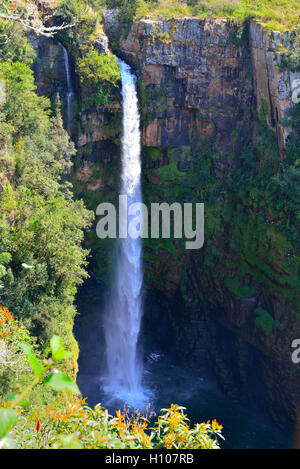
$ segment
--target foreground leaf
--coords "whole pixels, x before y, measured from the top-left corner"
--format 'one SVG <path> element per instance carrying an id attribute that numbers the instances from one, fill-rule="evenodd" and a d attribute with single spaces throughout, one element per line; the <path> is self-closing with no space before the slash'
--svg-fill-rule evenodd
<path id="1" fill-rule="evenodd" d="M 15 422 L 17 416 L 16 412 L 12 409 L 6 408 L 1 408 L 0 411 L 0 440 L 5 437 Z"/>
<path id="2" fill-rule="evenodd" d="M 65 351 L 62 343 L 62 339 L 59 336 L 55 335 L 50 339 L 50 344 L 52 355 L 53 360 L 56 361 L 62 360 L 68 358 L 71 354 L 71 352 Z"/>
<path id="3" fill-rule="evenodd" d="M 77 386 L 70 377 L 60 372 L 56 373 L 52 373 L 46 380 L 46 383 L 54 389 L 54 390 L 59 391 L 69 391 L 75 394 L 80 394 L 80 392 Z"/>
<path id="4" fill-rule="evenodd" d="M 0 449 L 16 449 L 16 443 L 14 439 L 9 435 L 0 440 Z"/>
<path id="5" fill-rule="evenodd" d="M 29 346 L 25 344 L 23 344 L 22 347 L 27 356 L 28 359 L 33 369 L 35 375 L 37 376 L 41 373 L 42 369 L 42 367 L 39 361 L 35 355 L 33 351 L 32 347 Z"/>
<path id="6" fill-rule="evenodd" d="M 81 449 L 83 448 L 82 444 L 78 441 L 78 438 L 74 435 L 66 435 L 64 436 L 60 436 L 57 440 L 53 445 L 53 449 Z"/>

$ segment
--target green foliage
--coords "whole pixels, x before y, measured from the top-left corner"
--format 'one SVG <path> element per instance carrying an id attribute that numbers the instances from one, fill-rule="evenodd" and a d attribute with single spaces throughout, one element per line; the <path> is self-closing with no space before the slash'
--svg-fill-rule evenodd
<path id="1" fill-rule="evenodd" d="M 12 409 L 1 408 L 0 411 L 0 440 L 2 440 L 7 434 L 10 429 L 14 424 L 16 420 L 17 416 L 17 412 Z"/>
<path id="2" fill-rule="evenodd" d="M 25 409 L 32 404 L 24 399 L 29 397 L 32 390 L 40 383 L 44 383 L 57 392 L 68 392 L 70 396 L 73 394 L 80 394 L 79 390 L 77 386 L 70 377 L 60 372 L 52 366 L 57 363 L 57 354 L 60 350 L 59 360 L 66 353 L 59 337 L 56 336 L 51 339 L 51 347 L 53 350 L 51 360 L 45 360 L 41 361 L 30 346 L 26 344 L 18 343 L 19 350 L 19 356 L 22 349 L 25 353 L 28 361 L 31 364 L 34 375 L 34 379 L 23 389 L 20 394 L 10 394 L 9 400 L 2 407 L 0 404 L 0 448 L 4 447 L 8 449 L 15 447 L 15 441 L 9 433 L 9 432 L 16 422 L 18 413 L 15 409 L 18 409 L 19 413 L 22 407 Z M 11 323 L 14 320 L 9 312 L 6 316 Z M 4 312 L 7 313 L 7 309 L 3 308 Z M 5 341 L 0 345 L 5 346 Z M 33 412 L 36 412 L 35 406 Z"/>
<path id="3" fill-rule="evenodd" d="M 77 386 L 72 380 L 71 378 L 64 374 L 59 372 L 55 372 L 50 374 L 45 381 L 50 387 L 57 391 L 68 391 L 75 394 L 80 394 L 79 390 Z"/>
<path id="4" fill-rule="evenodd" d="M 50 339 L 50 344 L 52 356 L 55 361 L 65 360 L 66 359 L 70 356 L 70 352 L 64 350 L 62 340 L 59 336 L 55 335 Z"/>
<path id="5" fill-rule="evenodd" d="M 137 10 L 137 17 L 151 16 L 155 18 L 170 18 L 188 16 L 194 16 L 203 18 L 212 17 L 223 17 L 234 18 L 239 21 L 242 22 L 252 18 L 256 19 L 270 29 L 284 31 L 299 26 L 299 9 L 298 0 L 277 0 L 276 2 L 268 0 L 190 0 L 180 1 L 182 0 L 169 0 L 147 1 L 139 0 L 139 7 Z"/>
<path id="6" fill-rule="evenodd" d="M 226 287 L 239 299 L 252 296 L 256 293 L 253 287 L 246 285 L 241 284 L 237 278 L 233 278 L 235 279 L 225 279 L 224 283 L 225 283 Z"/>
<path id="7" fill-rule="evenodd" d="M 121 0 L 123 1 L 115 0 L 108 0 L 109 3 L 113 2 L 114 3 L 119 3 L 119 12 L 118 16 L 121 33 L 122 37 L 127 37 L 128 34 L 136 13 L 138 2 L 138 0 Z"/>
<path id="8" fill-rule="evenodd" d="M 147 1 L 143 1 L 139 0 L 136 14 L 137 18 L 148 16 L 156 18 L 174 18 L 184 16 L 193 16 L 193 12 L 191 7 L 184 1 L 182 2 L 178 0 L 169 0 Z"/>
<path id="9" fill-rule="evenodd" d="M 263 329 L 263 330 L 266 335 L 270 335 L 272 332 L 274 327 L 275 328 L 282 328 L 281 324 L 278 320 L 274 320 L 272 316 L 265 309 L 261 308 L 256 308 L 255 312 L 257 316 L 255 320 L 256 325 Z"/>
<path id="10" fill-rule="evenodd" d="M 295 72 L 300 70 L 300 33 L 299 28 L 295 33 L 295 37 L 292 37 L 291 42 L 288 47 L 282 45 L 281 49 L 282 59 L 280 65 L 280 69 L 283 70 L 287 68 L 292 71 Z"/>
<path id="11" fill-rule="evenodd" d="M 21 61 L 27 64 L 31 64 L 35 58 L 35 53 L 33 48 L 28 42 L 25 35 L 24 30 L 21 25 L 13 21 L 8 21 L 0 19 L 0 60 L 4 60 Z"/>
<path id="12" fill-rule="evenodd" d="M 100 54 L 95 50 L 89 50 L 85 56 L 78 60 L 78 65 L 81 83 L 91 89 L 91 95 L 88 101 L 92 104 L 99 106 L 107 104 L 109 99 L 109 96 L 113 88 L 119 84 L 121 76 L 119 67 L 113 55 Z"/>
<path id="13" fill-rule="evenodd" d="M 83 0 L 61 0 L 54 11 L 54 21 L 55 25 L 68 24 L 74 24 L 74 27 L 65 29 L 57 33 L 58 38 L 64 42 L 73 46 L 80 40 L 86 40 L 87 37 L 93 33 L 98 23 L 102 18 L 101 9 L 101 5 L 99 4 L 97 9 L 87 8 L 87 2 Z M 94 6 L 93 2 L 89 2 Z"/>
<path id="14" fill-rule="evenodd" d="M 21 136 L 23 139 L 36 132 L 41 132 L 48 127 L 49 120 L 48 113 L 46 109 L 49 104 L 48 99 L 40 97 L 35 94 L 35 89 L 33 73 L 26 64 L 19 62 L 1 62 L 0 63 L 0 78 L 6 82 L 6 99 L 0 113 L 3 121 L 5 119 L 12 127 L 12 136 L 15 143 Z"/>
<path id="15" fill-rule="evenodd" d="M 28 332 L 24 326 L 14 319 L 13 315 L 9 312 L 7 308 L 0 306 L 0 399 L 8 396 L 8 389 L 15 390 L 15 386 L 25 383 L 30 369 L 30 364 L 23 347 L 32 346 L 33 342 Z"/>
<path id="16" fill-rule="evenodd" d="M 50 408 L 40 409 L 38 423 L 34 413 L 20 415 L 10 433 L 19 449 L 154 449 L 219 449 L 218 439 L 224 438 L 221 433 L 222 427 L 215 421 L 198 424 L 192 429 L 189 425 L 189 421 L 184 413 L 185 408 L 172 404 L 169 409 L 162 409 L 161 414 L 153 424 L 147 416 L 125 414 L 116 410 L 116 416 L 109 415 L 108 411 L 99 404 L 90 409 L 83 400 L 77 399 L 73 402 L 67 402 L 63 408 L 58 409 Z"/>
<path id="17" fill-rule="evenodd" d="M 215 421 L 197 424 L 194 428 L 190 428 L 188 419 L 184 412 L 185 408 L 172 404 L 170 409 L 162 409 L 162 415 L 153 423 L 153 427 L 149 427 L 150 419 L 146 416 L 124 414 L 117 410 L 116 417 L 109 416 L 108 411 L 99 404 L 93 409 L 89 408 L 82 399 L 74 396 L 80 394 L 78 387 L 70 377 L 55 368 L 62 358 L 67 356 L 59 336 L 53 336 L 50 341 L 51 359 L 45 360 L 40 360 L 31 347 L 26 345 L 22 347 L 26 352 L 27 358 L 32 365 L 34 376 L 27 386 L 18 394 L 13 394 L 8 401 L 0 405 L 0 448 L 65 449 L 75 448 L 144 449 L 158 448 L 195 449 L 215 449 L 219 448 L 218 438 L 223 438 L 221 431 L 223 427 Z M 39 383 L 65 395 L 65 403 L 63 409 L 48 407 L 44 408 L 31 400 L 25 401 L 32 395 L 32 391 Z"/>
<path id="18" fill-rule="evenodd" d="M 73 303 L 76 287 L 86 276 L 85 268 L 87 252 L 82 249 L 83 229 L 89 226 L 93 215 L 86 210 L 82 202 L 73 200 L 70 183 L 66 179 L 71 167 L 71 159 L 75 152 L 74 146 L 64 129 L 58 99 L 56 105 L 56 114 L 51 118 L 49 101 L 36 94 L 32 71 L 22 62 L 0 61 L 0 78 L 6 82 L 6 98 L 4 103 L 0 105 L 0 134 L 2 150 L 0 154 L 1 193 L 0 202 L 0 254 L 2 297 L 17 319 L 23 319 L 26 326 L 33 335 L 37 336 L 40 344 L 46 345 L 52 334 L 63 331 L 64 340 L 73 350 L 73 371 L 75 368 L 76 344 L 72 335 L 73 318 L 75 314 Z"/>
<path id="19" fill-rule="evenodd" d="M 270 196 L 269 200 L 271 200 L 274 207 L 279 213 L 285 212 L 286 216 L 286 221 L 290 228 L 294 227 L 294 234 L 299 233 L 300 205 L 300 166 L 286 166 L 282 165 L 280 173 L 272 178 L 268 187 Z"/>
<path id="20" fill-rule="evenodd" d="M 211 291 L 211 277 L 216 278 L 224 295 L 227 290 L 233 294 L 236 302 L 243 298 L 262 295 L 271 303 L 280 297 L 289 311 L 298 311 L 300 279 L 299 262 L 299 224 L 300 214 L 299 210 L 300 112 L 297 104 L 289 121 L 289 126 L 293 125 L 294 131 L 289 138 L 287 155 L 284 159 L 280 156 L 275 133 L 256 117 L 253 123 L 253 138 L 232 161 L 232 169 L 227 173 L 223 172 L 220 178 L 215 176 L 215 169 L 219 163 L 222 167 L 224 157 L 216 147 L 213 138 L 192 141 L 191 154 L 188 171 L 176 173 L 176 148 L 174 154 L 170 154 L 169 164 L 160 165 L 160 153 L 151 148 L 144 149 L 146 167 L 143 171 L 150 181 L 145 176 L 143 192 L 145 200 L 188 201 L 205 201 L 205 251 L 191 261 L 196 263 L 203 287 Z M 178 269 L 185 254 L 182 247 L 173 250 L 163 245 L 152 247 L 148 240 L 145 244 L 145 260 L 148 270 L 153 270 L 155 274 L 148 274 L 149 282 L 159 288 L 166 290 L 165 283 L 161 287 L 161 279 L 166 277 L 164 266 L 176 261 Z M 269 313 L 258 312 L 253 320 L 267 334 L 272 334 L 275 328 L 282 328 L 281 324 L 275 321 Z M 158 268 L 157 251 L 158 247 L 160 256 L 164 258 Z M 266 103 L 262 103 L 262 113 L 264 117 L 267 112 Z M 153 173 L 157 178 L 153 185 L 151 177 Z M 164 272 L 161 276 L 156 273 L 160 269 Z M 186 284 L 183 279 L 183 291 Z"/>
<path id="21" fill-rule="evenodd" d="M 266 100 L 264 99 L 262 99 L 261 102 L 261 109 L 259 115 L 261 121 L 266 128 L 267 126 L 267 119 L 266 119 L 268 112 L 268 104 Z"/>
<path id="22" fill-rule="evenodd" d="M 106 8 L 111 9 L 117 9 L 118 11 L 115 21 L 118 26 L 115 30 L 113 37 L 110 38 L 110 43 L 112 50 L 117 50 L 120 46 L 120 37 L 127 37 L 131 27 L 134 19 L 135 19 L 139 0 L 106 0 L 105 2 Z"/>
<path id="23" fill-rule="evenodd" d="M 299 243 L 298 239 L 299 225 L 299 173 L 297 163 L 300 154 L 298 147 L 294 143 L 297 138 L 297 119 L 294 119 L 295 127 L 295 134 L 291 137 L 289 154 L 285 160 L 281 160 L 277 147 L 276 137 L 272 131 L 266 129 L 264 125 L 256 123 L 255 128 L 256 139 L 241 154 L 234 172 L 231 187 L 233 192 L 228 200 L 227 211 L 230 206 L 230 216 L 226 219 L 231 222 L 233 227 L 231 246 L 235 251 L 241 254 L 241 264 L 238 274 L 238 281 L 246 274 L 250 275 L 254 282 L 269 295 L 274 291 L 280 293 L 281 297 L 291 300 L 298 298 L 299 290 L 295 282 L 299 277 L 299 264 L 297 260 L 299 253 Z M 261 315 L 258 320 L 260 324 L 264 323 L 268 325 L 263 329 L 269 331 L 271 322 L 269 316 Z"/>
<path id="24" fill-rule="evenodd" d="M 41 373 L 42 369 L 41 365 L 39 361 L 35 355 L 32 347 L 31 347 L 26 344 L 22 344 L 22 346 L 21 346 L 25 353 L 27 357 L 27 358 L 31 365 L 35 376 L 39 376 Z"/>
<path id="25" fill-rule="evenodd" d="M 100 54 L 95 50 L 90 50 L 84 58 L 79 61 L 79 68 L 82 75 L 82 81 L 87 80 L 91 87 L 95 87 L 106 83 L 110 83 L 114 86 L 117 86 L 120 80 L 120 71 L 117 63 L 114 56 L 110 55 Z"/>

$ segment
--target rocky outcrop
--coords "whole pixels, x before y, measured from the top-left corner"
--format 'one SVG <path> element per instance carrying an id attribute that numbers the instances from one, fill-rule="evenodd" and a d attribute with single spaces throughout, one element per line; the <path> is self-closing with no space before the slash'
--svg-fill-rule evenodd
<path id="1" fill-rule="evenodd" d="M 251 87 L 251 78 L 248 73 L 250 66 L 250 54 L 247 48 L 235 44 L 236 24 L 226 19 L 203 20 L 192 18 L 161 21 L 142 20 L 134 25 L 126 39 L 121 39 L 120 46 L 123 57 L 137 69 L 139 74 L 141 98 L 147 103 L 143 108 L 143 144 L 149 147 L 170 148 L 190 145 L 193 138 L 216 135 L 218 147 L 227 153 L 232 150 L 232 132 L 238 128 L 239 138 L 235 140 L 239 143 L 248 136 L 249 111 L 253 95 Z M 111 14 L 104 21 L 110 33 Z"/>
<path id="2" fill-rule="evenodd" d="M 284 156 L 287 138 L 290 132 L 284 121 L 287 116 L 287 112 L 293 105 L 292 97 L 295 90 L 299 86 L 300 72 L 293 72 L 287 69 L 281 69 L 282 56 L 281 49 L 283 47 L 290 48 L 296 35 L 292 32 L 281 33 L 267 31 L 259 24 L 251 20 L 250 27 L 250 43 L 253 65 L 254 85 L 258 112 L 266 118 L 268 126 L 276 132 L 278 144 L 282 155 Z"/>
<path id="3" fill-rule="evenodd" d="M 49 97 L 53 101 L 56 94 L 59 93 L 63 102 L 66 98 L 67 88 L 67 80 L 62 47 L 58 42 L 50 38 L 48 38 L 31 33 L 29 36 L 29 41 L 34 48 L 37 56 L 33 66 L 33 70 L 35 75 L 35 81 L 37 88 L 37 92 L 41 95 Z"/>
<path id="4" fill-rule="evenodd" d="M 202 137 L 216 135 L 220 146 L 225 151 L 232 148 L 232 131 L 238 130 L 239 134 L 236 140 L 241 144 L 241 137 L 247 135 L 250 108 L 255 94 L 257 112 L 266 118 L 268 126 L 276 132 L 278 144 L 282 155 L 284 154 L 286 139 L 290 131 L 284 124 L 287 110 L 294 105 L 292 98 L 300 74 L 285 70 L 280 70 L 282 47 L 291 48 L 295 36 L 293 32 L 281 33 L 268 31 L 255 21 L 250 22 L 249 29 L 241 33 L 234 21 L 222 18 L 203 20 L 195 18 L 184 18 L 175 20 L 162 21 L 142 20 L 134 24 L 127 38 L 120 39 L 120 53 L 139 71 L 143 90 L 147 95 L 147 124 L 143 128 L 143 142 L 145 146 L 166 147 L 188 145 L 195 135 Z M 116 14 L 110 10 L 104 16 L 106 29 L 109 36 L 115 34 L 116 26 Z M 151 107 L 151 98 L 155 104 Z M 252 59 L 252 67 L 248 63 Z"/>

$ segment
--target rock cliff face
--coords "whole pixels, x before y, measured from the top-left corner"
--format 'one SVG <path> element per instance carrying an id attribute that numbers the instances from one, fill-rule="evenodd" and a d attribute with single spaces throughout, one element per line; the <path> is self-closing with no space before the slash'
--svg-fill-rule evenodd
<path id="1" fill-rule="evenodd" d="M 290 32 L 282 34 L 276 32 L 272 34 L 264 30 L 262 26 L 253 21 L 250 23 L 250 44 L 252 56 L 254 77 L 254 85 L 258 111 L 266 112 L 267 124 L 276 132 L 278 144 L 283 157 L 286 144 L 286 140 L 290 131 L 289 127 L 284 127 L 283 123 L 287 110 L 293 105 L 292 100 L 293 94 L 299 87 L 300 72 L 292 72 L 286 69 L 280 71 L 282 57 L 279 50 L 284 46 L 288 48 L 293 44 L 294 34 Z"/>
<path id="2" fill-rule="evenodd" d="M 241 30 L 233 21 L 221 18 L 205 20 L 186 18 L 177 20 L 159 21 L 143 20 L 134 24 L 127 38 L 121 38 L 118 53 L 136 69 L 139 79 L 142 119 L 143 145 L 144 195 L 146 202 L 200 201 L 206 193 L 199 188 L 217 185 L 219 191 L 213 203 L 206 201 L 206 243 L 201 252 L 188 253 L 177 242 L 160 244 L 145 242 L 145 272 L 148 286 L 161 290 L 171 299 L 174 295 L 182 300 L 182 307 L 179 312 L 175 305 L 168 311 L 179 354 L 184 362 L 198 370 L 209 368 L 217 378 L 223 390 L 234 398 L 245 396 L 255 401 L 259 396 L 264 395 L 261 405 L 279 422 L 295 421 L 299 399 L 299 370 L 291 361 L 291 344 L 294 338 L 300 337 L 300 328 L 295 312 L 298 308 L 299 292 L 290 288 L 285 272 L 285 248 L 267 242 L 273 222 L 268 215 L 268 207 L 258 200 L 262 218 L 253 223 L 256 213 L 255 204 L 242 201 L 235 179 L 244 149 L 256 143 L 267 130 L 270 146 L 278 147 L 277 162 L 285 157 L 287 137 L 291 131 L 284 122 L 293 103 L 292 98 L 299 75 L 281 67 L 281 46 L 289 47 L 293 41 L 293 34 L 270 33 L 254 22 Z M 116 16 L 109 12 L 105 16 L 105 27 L 109 37 L 115 36 Z M 258 314 L 263 314 L 265 322 L 270 321 L 270 330 L 259 328 Z M 257 223 L 263 227 L 261 234 L 255 233 Z M 253 124 L 260 121 L 260 128 Z"/>
<path id="3" fill-rule="evenodd" d="M 236 29 L 234 23 L 225 19 L 205 20 L 188 18 L 161 22 L 154 22 L 146 19 L 135 24 L 126 40 L 121 40 L 121 53 L 139 72 L 142 98 L 144 102 L 143 111 L 145 119 L 143 129 L 143 144 L 148 147 L 171 148 L 185 146 L 190 146 L 193 138 L 216 135 L 216 145 L 225 153 L 232 150 L 231 132 L 235 129 L 239 128 L 239 144 L 249 135 L 249 111 L 253 96 L 251 84 L 249 49 L 235 45 Z"/>
<path id="4" fill-rule="evenodd" d="M 300 76 L 279 66 L 281 61 L 280 48 L 283 41 L 288 46 L 293 40 L 292 33 L 283 37 L 276 33 L 270 33 L 254 22 L 243 28 L 224 18 L 206 20 L 185 18 L 165 21 L 142 20 L 134 24 L 127 38 L 121 38 L 117 53 L 133 66 L 137 73 L 141 106 L 143 145 L 143 194 L 146 202 L 206 202 L 205 247 L 197 252 L 186 251 L 179 240 L 146 240 L 145 245 L 145 277 L 148 288 L 166 298 L 165 305 L 178 353 L 184 363 L 199 372 L 207 370 L 215 376 L 223 390 L 234 399 L 248 398 L 256 401 L 264 395 L 261 405 L 280 423 L 295 422 L 300 392 L 299 369 L 291 360 L 291 341 L 300 337 L 297 313 L 300 304 L 299 291 L 290 281 L 294 274 L 287 267 L 287 243 L 273 228 L 272 214 L 259 192 L 250 187 L 246 197 L 240 192 L 248 189 L 238 176 L 252 170 L 249 146 L 267 147 L 275 159 L 269 162 L 265 153 L 259 164 L 260 171 L 285 157 L 287 137 L 290 131 L 283 122 L 292 103 L 295 82 Z M 120 94 L 116 90 L 107 106 L 95 108 L 86 104 L 87 91 L 79 79 L 75 51 L 70 50 L 73 79 L 79 105 L 73 128 L 78 150 L 73 179 L 76 193 L 85 199 L 93 211 L 102 200 L 113 200 L 117 195 L 120 124 Z M 63 96 L 67 88 L 61 48 L 50 39 L 42 39 L 36 46 L 40 60 L 35 71 L 40 93 L 52 96 L 59 90 Z M 98 245 L 94 235 L 89 235 L 87 241 L 94 249 L 95 258 L 105 271 L 109 250 Z M 118 30 L 115 12 L 106 12 L 105 26 L 108 39 L 114 38 Z M 104 36 L 95 39 L 101 52 L 107 50 L 107 41 Z M 145 321 L 151 327 L 158 322 L 149 309 Z M 261 144 L 262 134 L 268 134 L 268 143 Z M 263 329 L 257 319 L 259 313 L 264 317 Z"/>
<path id="5" fill-rule="evenodd" d="M 242 134 L 248 135 L 249 111 L 255 94 L 255 106 L 258 112 L 265 112 L 268 126 L 276 131 L 279 147 L 283 154 L 289 130 L 282 123 L 288 109 L 293 105 L 292 100 L 293 91 L 299 86 L 300 73 L 280 69 L 281 59 L 281 48 L 291 46 L 295 37 L 294 33 L 269 32 L 253 20 L 243 32 L 233 21 L 223 18 L 204 20 L 193 18 L 186 18 L 177 20 L 159 21 L 143 20 L 134 24 L 127 38 L 120 41 L 120 52 L 140 73 L 141 82 L 148 92 L 147 116 L 151 122 L 143 127 L 143 141 L 145 146 L 166 147 L 189 145 L 195 132 L 200 136 L 216 135 L 220 146 L 223 150 L 232 149 L 232 140 L 230 130 L 238 128 Z M 108 35 L 115 33 L 115 16 L 108 12 L 105 16 L 105 24 Z M 160 106 L 151 108 L 151 98 L 155 103 L 155 91 L 161 87 Z M 252 60 L 252 68 L 248 62 Z M 154 91 L 151 97 L 151 87 Z"/>
<path id="6" fill-rule="evenodd" d="M 51 39 L 43 37 L 39 37 L 34 34 L 30 34 L 29 39 L 36 52 L 37 58 L 33 66 L 33 70 L 35 75 L 35 81 L 37 86 L 37 90 L 40 95 L 46 96 L 53 100 L 58 92 L 64 102 L 66 98 L 67 86 L 67 80 L 62 47 L 55 41 Z"/>

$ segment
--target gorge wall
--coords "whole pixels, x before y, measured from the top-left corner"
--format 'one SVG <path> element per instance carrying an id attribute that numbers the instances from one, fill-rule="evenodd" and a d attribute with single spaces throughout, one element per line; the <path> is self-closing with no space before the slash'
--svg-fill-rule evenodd
<path id="1" fill-rule="evenodd" d="M 186 18 L 166 21 L 143 20 L 133 26 L 127 38 L 121 38 L 118 53 L 136 68 L 139 78 L 143 118 L 144 192 L 147 201 L 206 201 L 205 247 L 200 251 L 189 253 L 175 242 L 145 242 L 146 276 L 150 285 L 163 291 L 169 298 L 177 294 L 183 298 L 181 311 L 169 311 L 177 346 L 183 361 L 198 370 L 208 362 L 225 391 L 233 397 L 251 394 L 255 401 L 255 389 L 262 383 L 264 399 L 261 406 L 267 406 L 275 420 L 295 419 L 299 397 L 299 371 L 291 360 L 291 343 L 299 334 L 299 291 L 291 281 L 297 271 L 297 265 L 289 266 L 291 244 L 276 224 L 276 216 L 268 204 L 263 190 L 272 172 L 267 169 L 285 159 L 287 139 L 291 130 L 285 122 L 292 104 L 292 94 L 299 75 L 281 66 L 282 59 L 281 46 L 291 47 L 294 33 L 270 33 L 254 21 L 242 28 L 228 19 L 205 20 Z M 116 25 L 114 14 L 110 11 L 104 16 L 107 35 L 114 38 Z M 257 160 L 257 179 L 262 179 L 259 186 L 246 174 L 251 172 L 251 148 Z M 226 342 L 224 327 L 231 331 Z"/>
<path id="2" fill-rule="evenodd" d="M 286 157 L 288 136 L 291 130 L 285 123 L 289 108 L 294 107 L 291 99 L 295 81 L 300 75 L 281 66 L 281 44 L 288 46 L 293 42 L 293 33 L 270 33 L 253 21 L 241 28 L 233 21 L 221 18 L 205 20 L 191 18 L 163 21 L 142 20 L 133 24 L 128 36 L 119 38 L 116 13 L 108 10 L 104 16 L 105 31 L 116 52 L 136 70 L 138 77 L 142 119 L 143 147 L 143 190 L 145 202 L 205 202 L 205 246 L 199 251 L 187 251 L 179 240 L 146 240 L 144 244 L 145 279 L 149 291 L 159 292 L 170 326 L 170 334 L 182 362 L 199 373 L 207 369 L 216 377 L 223 391 L 235 399 L 261 399 L 261 405 L 280 423 L 296 421 L 300 390 L 299 369 L 291 360 L 291 342 L 300 336 L 299 311 L 300 303 L 294 245 L 290 237 L 283 234 L 282 221 L 266 196 L 266 188 L 275 170 Z M 69 47 L 78 102 L 73 131 L 78 148 L 73 174 L 75 193 L 86 200 L 93 211 L 100 202 L 115 200 L 119 169 L 120 97 L 119 90 L 114 90 L 108 104 L 98 107 L 87 104 L 88 89 L 81 83 L 77 64 L 80 53 Z M 59 46 L 48 39 L 36 46 L 41 62 L 45 59 L 46 69 L 40 65 L 36 71 L 37 83 L 43 83 L 46 71 L 51 76 L 48 89 L 40 88 L 41 93 L 50 95 L 57 91 L 64 92 L 65 80 L 62 74 L 62 52 Z M 96 274 L 104 279 L 110 259 L 110 245 L 101 241 L 92 232 L 87 235 L 87 244 L 93 249 Z M 105 54 L 108 39 L 102 34 L 94 39 L 93 46 Z M 144 320 L 149 327 L 158 321 L 150 307 Z"/>

